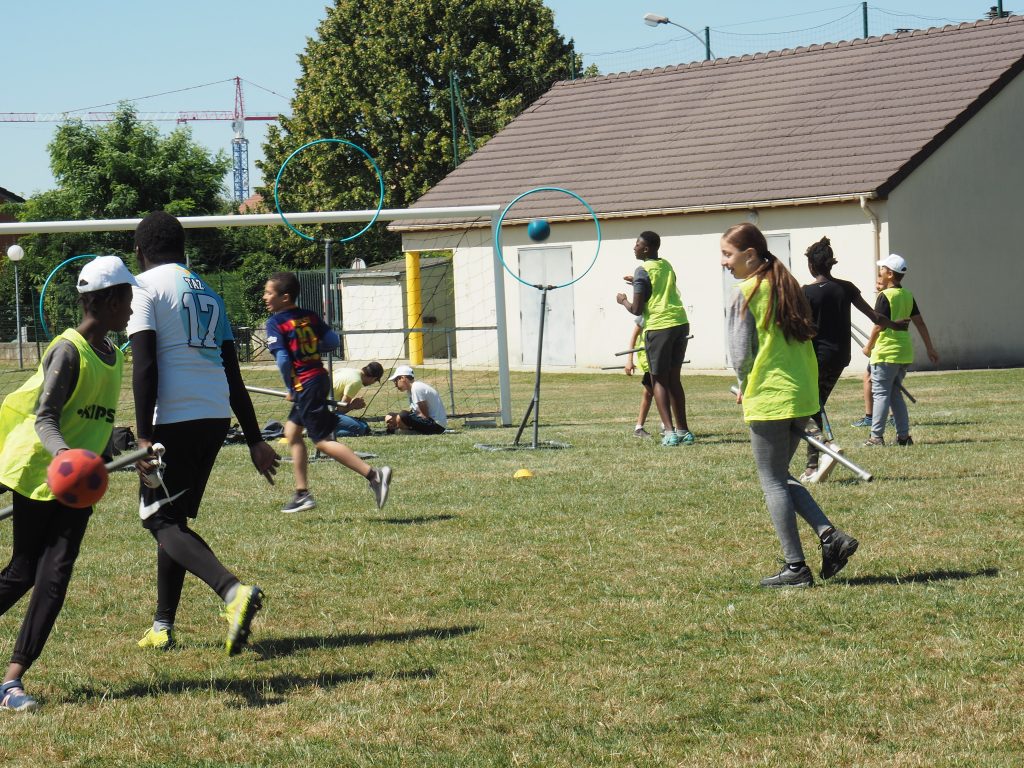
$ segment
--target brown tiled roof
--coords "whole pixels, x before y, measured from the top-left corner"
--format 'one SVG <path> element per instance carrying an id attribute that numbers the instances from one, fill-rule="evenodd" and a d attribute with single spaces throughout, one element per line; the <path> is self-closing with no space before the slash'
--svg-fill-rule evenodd
<path id="1" fill-rule="evenodd" d="M 508 202 L 517 195 L 537 186 L 563 186 L 579 194 L 600 214 L 667 212 L 698 207 L 870 193 L 883 197 L 1024 68 L 1024 15 L 823 45 L 559 83 L 414 204 L 414 208 Z M 531 195 L 515 206 L 515 220 L 531 216 L 570 216 L 583 211 L 579 203 L 563 195 Z"/>

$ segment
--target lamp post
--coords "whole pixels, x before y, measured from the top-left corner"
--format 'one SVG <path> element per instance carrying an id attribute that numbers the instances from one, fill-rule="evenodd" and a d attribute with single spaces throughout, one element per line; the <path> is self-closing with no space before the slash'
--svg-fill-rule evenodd
<path id="1" fill-rule="evenodd" d="M 22 334 L 21 329 L 20 306 L 20 295 L 18 275 L 18 263 L 24 256 L 24 250 L 20 245 L 14 244 L 7 249 L 7 256 L 14 266 L 15 288 L 16 318 L 16 328 L 18 348 L 18 353 L 19 369 L 23 368 Z"/>
<path id="2" fill-rule="evenodd" d="M 699 41 L 703 43 L 705 47 L 705 60 L 709 60 L 715 58 L 710 48 L 710 40 L 709 29 L 705 27 L 705 35 L 703 39 L 690 29 L 669 19 L 668 17 L 653 13 L 648 13 L 643 16 L 644 23 L 651 27 L 655 27 L 666 24 L 670 24 L 686 31 Z"/>

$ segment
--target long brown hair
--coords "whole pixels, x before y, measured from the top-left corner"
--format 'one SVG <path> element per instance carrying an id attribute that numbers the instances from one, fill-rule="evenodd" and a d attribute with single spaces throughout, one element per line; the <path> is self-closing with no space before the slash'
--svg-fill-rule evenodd
<path id="1" fill-rule="evenodd" d="M 800 285 L 785 266 L 769 251 L 766 239 L 761 231 L 751 223 L 744 222 L 732 226 L 723 234 L 723 238 L 740 251 L 753 248 L 759 260 L 758 268 L 751 274 L 757 278 L 754 290 L 744 305 L 744 311 L 762 282 L 767 279 L 769 283 L 769 305 L 764 321 L 765 329 L 772 322 L 779 327 L 788 341 L 806 341 L 814 337 L 816 332 L 809 303 Z"/>

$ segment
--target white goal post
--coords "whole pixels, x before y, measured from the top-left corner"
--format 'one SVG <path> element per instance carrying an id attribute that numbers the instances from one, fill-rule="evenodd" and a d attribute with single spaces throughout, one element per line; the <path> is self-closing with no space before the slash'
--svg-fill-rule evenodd
<path id="1" fill-rule="evenodd" d="M 295 226 L 369 221 L 375 217 L 383 221 L 438 221 L 455 220 L 460 222 L 487 219 L 491 232 L 493 276 L 500 414 L 500 425 L 510 426 L 512 422 L 504 284 L 504 269 L 492 240 L 501 208 L 500 204 L 429 208 L 369 210 L 286 213 L 287 221 Z M 100 219 L 69 221 L 49 221 L 0 223 L 0 236 L 12 236 L 48 233 L 132 231 L 137 227 L 142 218 Z M 286 226 L 281 216 L 275 214 L 240 214 L 209 216 L 186 216 L 177 218 L 185 229 L 261 226 Z"/>

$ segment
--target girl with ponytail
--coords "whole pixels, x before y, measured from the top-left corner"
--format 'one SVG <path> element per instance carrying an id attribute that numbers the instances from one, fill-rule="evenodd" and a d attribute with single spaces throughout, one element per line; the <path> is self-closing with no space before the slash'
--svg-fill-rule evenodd
<path id="1" fill-rule="evenodd" d="M 821 578 L 826 580 L 842 569 L 860 544 L 855 538 L 835 528 L 808 492 L 789 472 L 789 464 L 799 445 L 810 417 L 819 411 L 816 357 L 811 342 L 815 330 L 809 305 L 800 285 L 786 268 L 768 249 L 766 238 L 755 225 L 744 223 L 732 226 L 723 234 L 720 244 L 722 266 L 740 281 L 727 312 L 730 360 L 738 376 L 741 403 L 751 436 L 752 450 L 768 509 L 782 548 L 784 564 L 779 573 L 761 579 L 761 587 L 812 587 L 813 575 L 806 563 L 795 519 L 798 514 L 814 529 L 822 548 Z"/>

